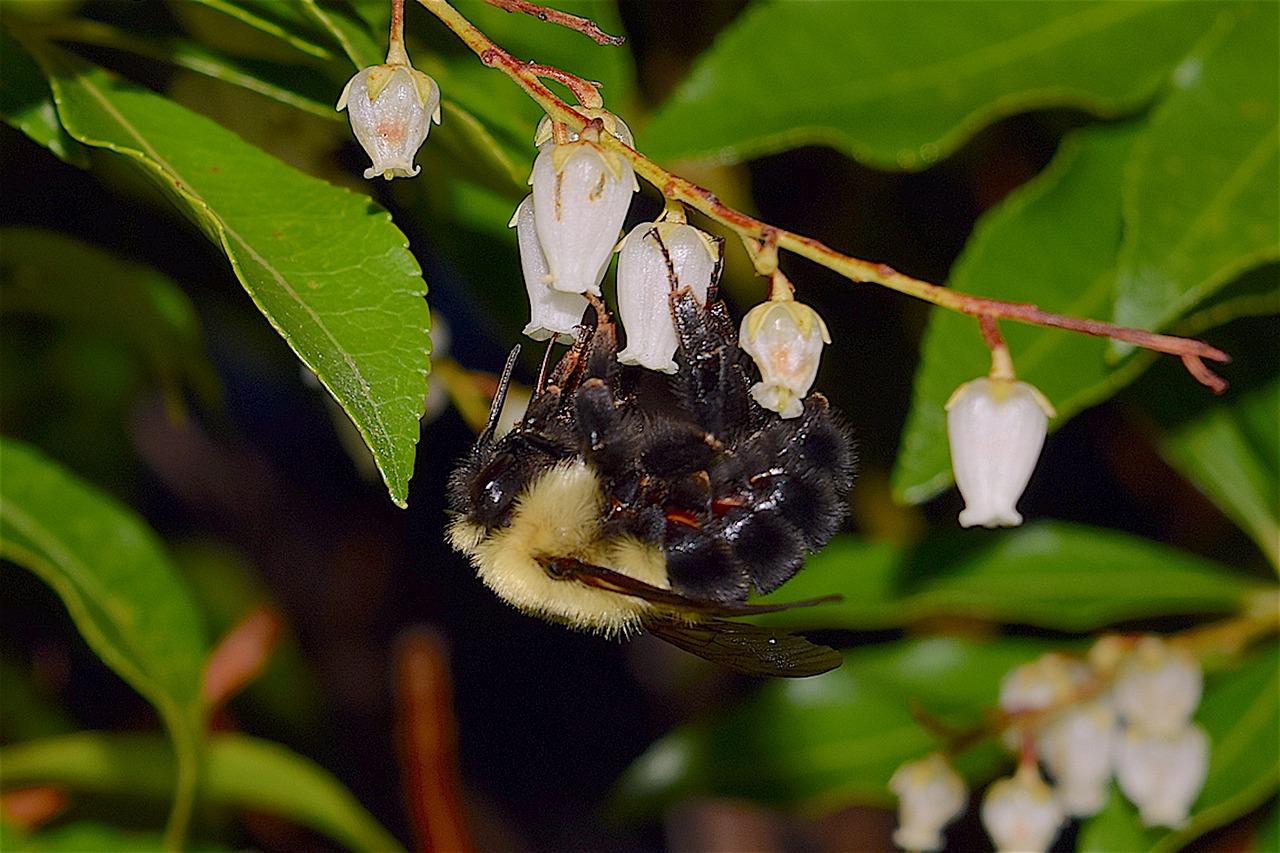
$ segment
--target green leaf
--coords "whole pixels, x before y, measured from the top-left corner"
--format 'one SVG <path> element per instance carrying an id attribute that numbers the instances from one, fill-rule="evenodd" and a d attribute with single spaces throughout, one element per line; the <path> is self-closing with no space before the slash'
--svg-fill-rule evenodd
<path id="1" fill-rule="evenodd" d="M 67 40 L 110 47 L 165 62 L 256 93 L 324 119 L 345 124 L 346 119 L 334 107 L 337 98 L 334 94 L 335 85 L 329 77 L 309 65 L 287 64 L 262 60 L 233 58 L 195 41 L 180 39 L 163 40 L 140 37 L 126 31 L 92 21 L 78 20 L 58 35 Z"/>
<path id="2" fill-rule="evenodd" d="M 220 399 L 219 379 L 205 357 L 200 322 L 190 301 L 171 279 L 152 268 L 133 263 L 59 233 L 25 228 L 4 228 L 0 230 L 0 316 L 32 314 L 109 334 L 136 350 L 165 393 L 171 412 L 183 411 L 183 385 L 189 385 L 210 402 Z"/>
<path id="3" fill-rule="evenodd" d="M 1268 385 L 1222 401 L 1164 436 L 1160 448 L 1168 460 L 1198 486 L 1235 522 L 1249 534 L 1276 567 L 1280 570 L 1280 449 L 1275 438 L 1280 434 L 1280 379 L 1274 378 Z"/>
<path id="4" fill-rule="evenodd" d="M 0 556 L 33 571 L 59 595 L 84 639 L 99 657 L 156 708 L 169 731 L 178 755 L 178 781 L 170 832 L 182 835 L 194 792 L 203 719 L 200 680 L 207 649 L 203 627 L 193 601 L 153 532 L 141 519 L 107 495 L 80 480 L 27 445 L 7 440 L 0 442 L 4 473 L 0 481 Z"/>
<path id="5" fill-rule="evenodd" d="M 1278 10 L 1274 3 L 1248 3 L 1222 12 L 1211 31 L 1173 74 L 1173 87 L 1151 116 L 1150 130 L 1137 147 L 1125 180 L 1126 231 L 1116 289 L 1116 323 L 1152 329 L 1162 328 L 1246 270 L 1280 256 L 1280 50 Z"/>
<path id="6" fill-rule="evenodd" d="M 76 729 L 70 718 L 55 703 L 53 699 L 37 688 L 31 673 L 6 656 L 0 656 L 0 743 L 46 737 L 66 733 Z"/>
<path id="7" fill-rule="evenodd" d="M 327 31 L 342 48 L 357 70 L 384 63 L 387 51 L 370 33 L 368 28 L 363 21 L 332 8 L 324 8 L 315 0 L 299 0 L 303 9 L 309 17 Z"/>
<path id="8" fill-rule="evenodd" d="M 402 848 L 333 776 L 313 762 L 275 743 L 236 734 L 220 734 L 209 737 L 201 802 L 272 813 L 318 831 L 356 851 L 398 851 Z M 173 755 L 165 741 L 149 735 L 83 732 L 75 734 L 9 746 L 0 751 L 7 786 L 56 783 L 80 790 L 162 799 L 171 793 Z"/>
<path id="9" fill-rule="evenodd" d="M 914 3 L 846 2 L 842 3 L 763 3 L 752 6 L 724 31 L 646 128 L 645 151 L 660 161 L 699 159 L 742 160 L 802 145 L 826 144 L 880 169 L 917 169 L 951 153 L 982 127 L 1005 116 L 1039 108 L 1072 107 L 1111 117 L 1141 108 L 1225 6 L 1214 3 L 950 2 Z"/>
<path id="10" fill-rule="evenodd" d="M 50 48 L 42 48 L 39 57 L 50 76 L 65 126 L 80 141 L 119 153 L 138 165 L 223 248 L 237 275 L 261 311 L 346 411 L 370 448 L 396 505 L 405 506 L 419 428 L 430 349 L 425 284 L 403 234 L 390 222 L 389 215 L 363 197 L 302 174 L 249 145 L 224 128 L 164 98 Z"/>
<path id="11" fill-rule="evenodd" d="M 1260 851 L 1280 850 L 1280 802 L 1276 802 L 1269 808 L 1260 828 L 1257 833 L 1252 850 Z"/>
<path id="12" fill-rule="evenodd" d="M 1050 166 L 982 217 L 951 272 L 947 285 L 957 290 L 1012 302 L 1033 302 L 1048 311 L 1086 317 L 1103 317 L 1111 314 L 1114 271 L 1121 234 L 1120 180 L 1132 149 L 1145 127 L 1140 121 L 1085 129 L 1066 138 Z M 892 479 L 895 496 L 916 504 L 933 496 L 952 483 L 944 404 L 957 386 L 989 372 L 990 358 L 974 319 L 936 308 L 930 314 L 915 378 L 912 401 Z M 1058 427 L 1078 411 L 1101 401 L 1132 380 L 1151 359 L 1139 355 L 1117 368 L 1103 340 L 1058 330 L 1007 323 L 1001 326 L 1020 378 L 1040 388 L 1058 410 L 1050 428 Z"/>
<path id="13" fill-rule="evenodd" d="M 317 58 L 326 59 L 332 56 L 328 49 L 315 41 L 300 34 L 310 22 L 305 18 L 295 3 L 278 0 L 196 0 L 200 4 L 222 13 L 251 28 L 281 41 L 306 54 Z"/>
<path id="14" fill-rule="evenodd" d="M 979 724 L 983 709 L 995 705 L 1000 679 L 1011 669 L 1052 648 L 1046 642 L 1011 639 L 985 644 L 949 639 L 925 639 L 847 652 L 842 668 L 810 679 L 769 681 L 746 701 L 679 728 L 653 744 L 621 777 L 615 796 L 620 812 L 644 815 L 692 794 L 740 797 L 777 806 L 800 807 L 809 812 L 825 812 L 855 804 L 889 805 L 888 780 L 899 766 L 941 746 L 913 712 L 913 704 L 957 727 Z M 960 768 L 973 779 L 992 774 L 1005 759 L 997 748 L 988 744 L 961 757 Z"/>
<path id="15" fill-rule="evenodd" d="M 786 584 L 785 600 L 799 600 L 833 594 L 843 595 L 842 602 L 772 614 L 759 621 L 800 629 L 873 629 L 905 626 L 934 617 L 958 617 L 1071 631 L 1088 631 L 1127 620 L 1163 616 L 1236 612 L 1263 586 L 1224 567 L 1176 549 L 1123 533 L 1048 521 L 1009 531 L 950 531 L 933 535 L 909 550 L 886 543 L 869 543 L 855 536 L 839 536 L 810 558 L 804 570 Z"/>
<path id="16" fill-rule="evenodd" d="M 1108 853 L 1115 850 L 1131 851 L 1136 852 L 1150 849 L 1150 839 L 1139 818 L 1136 807 L 1125 799 L 1113 780 L 1108 801 L 1102 811 L 1085 821 L 1081 829 L 1077 845 L 1077 853 Z"/>
<path id="17" fill-rule="evenodd" d="M 48 83 L 39 68 L 7 30 L 0 30 L 0 55 L 4 55 L 4 74 L 0 76 L 0 115 L 7 124 L 25 134 L 33 141 L 49 150 L 61 160 L 85 168 L 89 165 L 85 150 L 62 128 Z"/>
<path id="18" fill-rule="evenodd" d="M 164 841 L 160 834 L 130 831 L 106 824 L 88 821 L 78 821 L 43 829 L 28 835 L 16 835 L 1 846 L 9 853 L 83 853 L 88 850 L 97 853 L 160 853 L 165 850 Z M 183 849 L 191 853 L 230 853 L 235 848 L 199 843 L 186 845 Z"/>
<path id="19" fill-rule="evenodd" d="M 1234 671 L 1206 675 L 1204 697 L 1195 718 L 1207 731 L 1211 746 L 1207 779 L 1186 825 L 1176 830 L 1143 827 L 1133 807 L 1116 790 L 1104 812 L 1083 824 L 1079 842 L 1080 851 L 1177 851 L 1209 830 L 1222 826 L 1251 811 L 1280 789 L 1280 776 L 1276 758 L 1280 753 L 1280 654 L 1274 642 Z"/>

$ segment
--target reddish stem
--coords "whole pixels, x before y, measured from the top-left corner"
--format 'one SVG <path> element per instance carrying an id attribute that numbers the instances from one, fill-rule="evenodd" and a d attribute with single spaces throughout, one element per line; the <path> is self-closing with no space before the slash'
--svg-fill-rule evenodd
<path id="1" fill-rule="evenodd" d="M 556 67 L 544 65 L 530 61 L 521 64 L 531 73 L 541 78 L 553 79 L 561 83 L 571 90 L 582 106 L 599 107 L 602 103 L 598 90 L 600 83 L 586 80 Z"/>
<path id="2" fill-rule="evenodd" d="M 456 736 L 447 655 L 442 637 L 422 625 L 408 629 L 401 639 L 397 651 L 398 732 L 402 782 L 416 849 L 425 853 L 466 853 L 472 849 L 463 811 L 456 757 Z"/>
<path id="3" fill-rule="evenodd" d="M 979 315 L 979 321 L 980 331 L 985 342 L 989 349 L 995 350 L 1007 347 L 999 331 L 995 317 L 987 314 Z"/>
<path id="4" fill-rule="evenodd" d="M 602 134 L 599 143 L 619 153 L 631 163 L 636 173 L 661 191 L 668 200 L 682 202 L 745 237 L 750 237 L 801 255 L 856 282 L 872 282 L 951 310 L 980 318 L 984 316 L 1120 340 L 1148 349 L 1179 356 L 1194 379 L 1220 394 L 1228 385 L 1204 364 L 1205 359 L 1225 364 L 1231 360 L 1226 353 L 1201 341 L 1046 312 L 1033 303 L 1015 303 L 974 296 L 907 276 L 887 265 L 842 255 L 818 240 L 764 223 L 723 204 L 712 192 L 670 172 L 610 134 Z M 443 0 L 418 0 L 460 37 L 489 66 L 501 69 L 554 119 L 578 128 L 592 120 L 557 97 L 523 64 L 499 47 Z"/>
<path id="5" fill-rule="evenodd" d="M 252 610 L 240 619 L 217 644 L 209 654 L 202 674 L 201 685 L 202 695 L 212 714 L 262 673 L 269 661 L 271 652 L 284 632 L 284 618 L 278 610 L 270 606 L 262 605 Z"/>
<path id="6" fill-rule="evenodd" d="M 518 12 L 530 15 L 542 21 L 557 24 L 578 31 L 602 45 L 618 46 L 625 42 L 625 38 L 620 36 L 612 36 L 605 33 L 590 19 L 573 15 L 560 11 L 540 6 L 526 0 L 484 0 L 490 5 L 508 12 Z"/>

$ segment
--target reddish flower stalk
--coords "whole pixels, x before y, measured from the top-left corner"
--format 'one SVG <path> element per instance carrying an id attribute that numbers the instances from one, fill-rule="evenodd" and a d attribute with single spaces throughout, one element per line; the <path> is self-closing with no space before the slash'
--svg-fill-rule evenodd
<path id="1" fill-rule="evenodd" d="M 528 72 L 540 78 L 554 79 L 569 88 L 582 106 L 600 108 L 603 103 L 598 91 L 599 83 L 585 80 L 555 67 L 544 65 L 530 61 L 522 64 Z"/>
<path id="2" fill-rule="evenodd" d="M 526 0 L 485 0 L 488 4 L 509 12 L 519 12 L 533 16 L 542 21 L 557 24 L 578 31 L 600 44 L 617 46 L 625 42 L 625 38 L 620 36 L 612 36 L 605 33 L 591 20 L 553 9 L 540 6 Z"/>
<path id="3" fill-rule="evenodd" d="M 635 173 L 659 189 L 668 200 L 681 202 L 747 238 L 803 256 L 855 282 L 874 283 L 956 312 L 980 318 L 1002 319 L 1124 341 L 1140 347 L 1178 356 L 1194 379 L 1220 394 L 1228 385 L 1205 365 L 1204 359 L 1225 364 L 1231 360 L 1226 353 L 1202 341 L 1047 312 L 1033 303 L 1008 302 L 971 295 L 907 276 L 882 263 L 876 263 L 840 254 L 816 239 L 775 227 L 728 207 L 710 191 L 668 171 L 608 133 L 602 133 L 599 144 L 622 154 L 631 164 Z M 476 53 L 484 64 L 502 70 L 555 120 L 578 130 L 593 121 L 560 99 L 540 81 L 547 67 L 538 65 L 538 73 L 494 43 L 445 0 L 418 0 Z"/>

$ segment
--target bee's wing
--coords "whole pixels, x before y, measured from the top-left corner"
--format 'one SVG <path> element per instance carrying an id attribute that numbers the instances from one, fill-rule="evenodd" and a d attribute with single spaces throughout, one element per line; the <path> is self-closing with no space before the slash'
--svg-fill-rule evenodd
<path id="1" fill-rule="evenodd" d="M 827 672 L 841 666 L 842 658 L 838 652 L 828 647 L 815 644 L 802 637 L 772 628 L 720 619 L 706 619 L 694 622 L 658 616 L 645 618 L 646 628 L 656 636 L 688 652 L 737 672 L 753 675 L 783 677 L 807 677 Z"/>
<path id="2" fill-rule="evenodd" d="M 571 558 L 554 558 L 547 561 L 547 569 L 558 578 L 577 581 L 599 589 L 635 597 L 682 612 L 697 614 L 701 617 L 732 617 L 775 612 L 842 600 L 840 595 L 833 595 L 793 602 L 770 604 L 754 604 L 731 602 L 720 602 L 691 598 L 669 589 L 661 588 L 608 568 L 587 563 Z"/>
<path id="3" fill-rule="evenodd" d="M 558 577 L 615 593 L 641 598 L 659 607 L 644 617 L 645 626 L 654 635 L 688 652 L 741 673 L 785 677 L 804 677 L 820 674 L 839 667 L 843 659 L 834 649 L 812 643 L 802 637 L 776 629 L 745 623 L 732 622 L 720 617 L 769 612 L 835 600 L 838 596 L 774 605 L 729 604 L 691 599 L 673 591 L 657 587 L 610 569 L 567 558 L 549 560 L 548 569 Z"/>

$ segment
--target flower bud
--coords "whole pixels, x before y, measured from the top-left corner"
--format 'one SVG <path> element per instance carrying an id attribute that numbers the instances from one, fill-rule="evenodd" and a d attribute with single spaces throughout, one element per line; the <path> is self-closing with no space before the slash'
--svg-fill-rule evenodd
<path id="1" fill-rule="evenodd" d="M 1026 383 L 1000 378 L 980 378 L 960 385 L 946 403 L 948 432 L 955 481 L 967 505 L 958 518 L 963 528 L 978 525 L 990 527 L 1019 525 L 1023 521 L 1015 506 L 1030 479 L 1046 437 L 1048 417 L 1054 414 L 1053 408 L 1038 390 Z"/>
<path id="2" fill-rule="evenodd" d="M 599 283 L 613 251 L 635 187 L 634 171 L 625 159 L 589 140 L 583 140 L 551 147 L 538 154 L 530 179 L 533 192 L 534 218 L 538 239 L 547 261 L 550 286 L 563 292 L 600 294 Z"/>
<path id="3" fill-rule="evenodd" d="M 405 57 L 406 63 L 391 62 L 363 69 L 348 81 L 336 106 L 337 110 L 347 109 L 354 134 L 371 158 L 373 165 L 363 173 L 367 180 L 381 174 L 385 179 L 416 176 L 421 169 L 412 160 L 427 136 L 431 122 L 440 123 L 440 89 L 432 78 L 412 67 L 401 49 L 398 55 Z"/>
<path id="4" fill-rule="evenodd" d="M 1045 724 L 1037 743 L 1038 753 L 1045 767 L 1055 780 L 1061 802 L 1067 814 L 1075 816 L 1090 816 L 1100 811 L 1107 801 L 1112 770 L 1114 743 L 1118 734 L 1116 713 L 1109 700 L 1102 698 L 1077 704 L 1056 715 Z"/>
<path id="5" fill-rule="evenodd" d="M 941 753 L 933 753 L 925 758 L 902 765 L 894 774 L 889 783 L 889 789 L 899 797 L 899 825 L 893 835 L 894 844 L 906 850 L 921 851 L 933 851 L 942 849 L 944 845 L 942 830 L 963 812 L 967 801 L 967 786 Z"/>
<path id="6" fill-rule="evenodd" d="M 801 414 L 803 400 L 816 378 L 823 344 L 832 342 L 825 324 L 813 308 L 788 298 L 776 298 L 758 305 L 744 316 L 740 330 L 740 347 L 755 360 L 763 379 L 750 388 L 751 396 L 763 407 L 777 412 L 784 418 L 794 418 Z"/>
<path id="7" fill-rule="evenodd" d="M 1156 635 L 1141 638 L 1134 649 L 1120 661 L 1113 690 L 1117 707 L 1125 721 L 1154 734 L 1173 735 L 1181 731 L 1189 722 L 1201 698 L 1203 677 L 1198 663 L 1188 651 L 1166 643 Z"/>
<path id="8" fill-rule="evenodd" d="M 530 320 L 522 332 L 535 340 L 546 340 L 554 335 L 562 343 L 573 343 L 575 329 L 581 322 L 588 303 L 581 293 L 568 293 L 553 289 L 550 285 L 547 261 L 537 237 L 534 218 L 533 197 L 528 195 L 519 205 L 509 225 L 516 228 L 522 268 L 530 303 Z"/>
<path id="9" fill-rule="evenodd" d="M 669 296 L 676 288 L 689 287 L 699 304 L 705 304 L 708 290 L 720 259 L 720 245 L 704 232 L 684 223 L 662 221 L 657 223 L 640 223 L 624 239 L 619 254 L 617 277 L 618 314 L 626 331 L 626 346 L 618 355 L 619 362 L 669 373 L 677 371 L 674 357 L 678 344 Z M 671 270 L 675 270 L 675 282 L 670 281 Z"/>
<path id="10" fill-rule="evenodd" d="M 1116 754 L 1115 771 L 1120 790 L 1139 808 L 1139 816 L 1145 825 L 1178 828 L 1186 822 L 1192 805 L 1202 789 L 1207 774 L 1209 743 L 1205 733 L 1198 725 L 1188 724 L 1177 734 L 1165 735 L 1148 732 L 1139 727 L 1129 727 L 1121 738 Z"/>
<path id="11" fill-rule="evenodd" d="M 1023 764 L 1013 777 L 996 781 L 987 790 L 981 809 L 981 821 L 999 851 L 1014 853 L 1042 853 L 1049 849 L 1066 817 L 1052 790 L 1032 764 Z"/>

